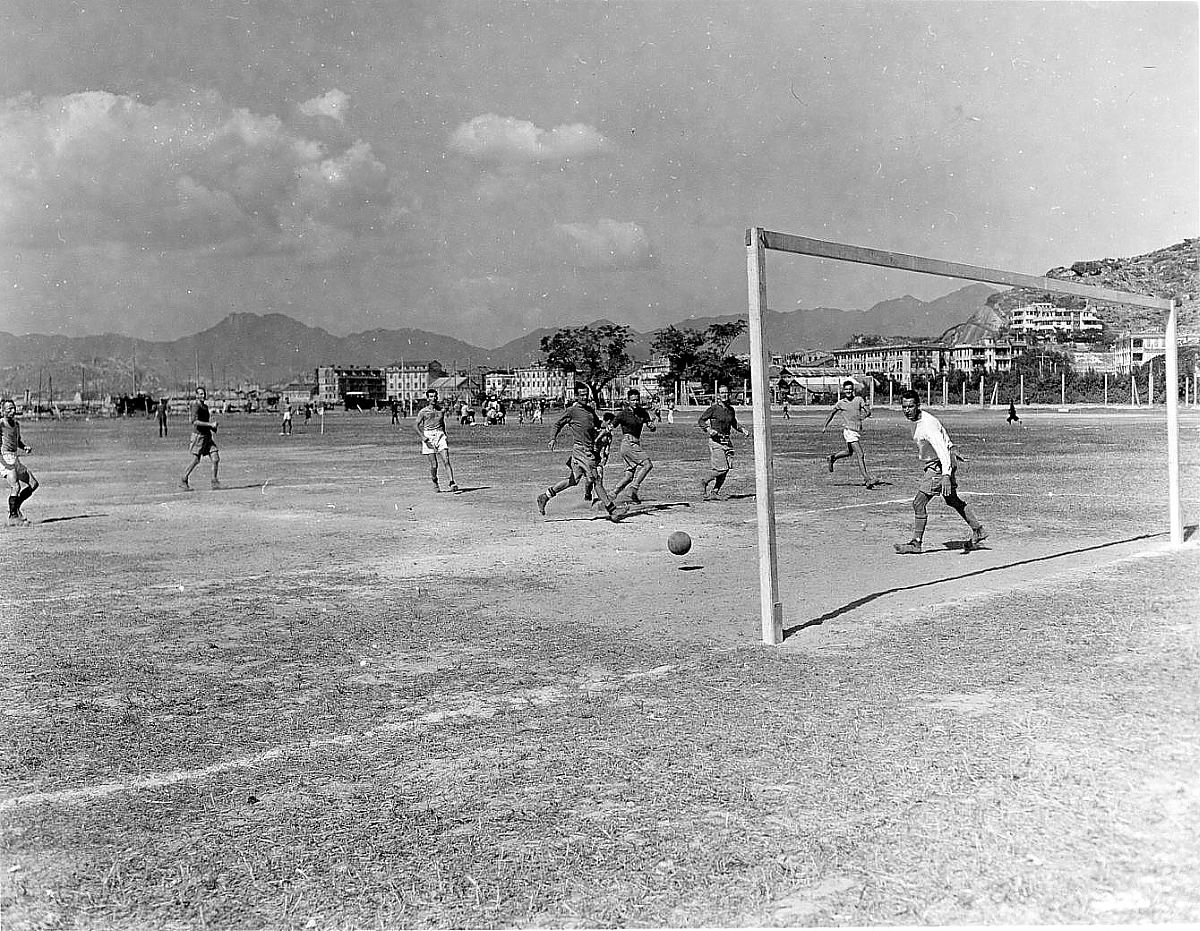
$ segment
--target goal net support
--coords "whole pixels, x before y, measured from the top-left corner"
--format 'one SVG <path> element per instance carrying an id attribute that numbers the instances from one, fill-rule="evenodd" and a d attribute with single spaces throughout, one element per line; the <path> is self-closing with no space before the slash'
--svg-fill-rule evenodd
<path id="1" fill-rule="evenodd" d="M 749 311 L 748 324 L 750 343 L 754 449 L 762 631 L 763 642 L 771 646 L 783 642 L 783 612 L 779 593 L 770 407 L 769 356 L 763 333 L 763 314 L 767 306 L 766 254 L 768 250 L 1014 287 L 1024 287 L 1151 309 L 1166 315 L 1165 350 L 1169 543 L 1183 544 L 1183 526 L 1180 498 L 1178 391 L 1171 388 L 1178 382 L 1178 301 L 1049 278 L 910 255 L 753 228 L 746 230 Z"/>

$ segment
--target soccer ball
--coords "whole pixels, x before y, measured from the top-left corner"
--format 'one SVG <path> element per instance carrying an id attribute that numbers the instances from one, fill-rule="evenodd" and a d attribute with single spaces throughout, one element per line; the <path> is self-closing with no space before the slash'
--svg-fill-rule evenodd
<path id="1" fill-rule="evenodd" d="M 669 551 L 675 555 L 681 556 L 686 554 L 690 550 L 692 543 L 691 537 L 686 532 L 680 531 L 675 531 L 668 536 L 667 544 Z"/>

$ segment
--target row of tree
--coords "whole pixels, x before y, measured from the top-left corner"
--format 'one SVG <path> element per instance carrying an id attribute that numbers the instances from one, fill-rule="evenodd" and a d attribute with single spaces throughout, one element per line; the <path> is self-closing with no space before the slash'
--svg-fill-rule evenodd
<path id="1" fill-rule="evenodd" d="M 703 330 L 670 326 L 656 333 L 650 343 L 651 350 L 668 362 L 669 370 L 659 381 L 667 391 L 674 392 L 678 385 L 687 381 L 734 383 L 749 379 L 749 365 L 730 353 L 731 346 L 746 329 L 746 320 L 712 324 Z M 540 345 L 548 365 L 575 372 L 576 379 L 588 386 L 594 401 L 599 402 L 602 390 L 618 376 L 629 371 L 634 363 L 627 350 L 633 341 L 633 333 L 628 326 L 609 324 L 565 328 L 541 339 Z"/>

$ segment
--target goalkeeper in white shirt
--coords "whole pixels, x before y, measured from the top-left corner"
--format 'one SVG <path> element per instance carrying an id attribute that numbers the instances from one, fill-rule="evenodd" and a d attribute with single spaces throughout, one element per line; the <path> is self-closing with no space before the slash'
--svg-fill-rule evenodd
<path id="1" fill-rule="evenodd" d="M 958 461 L 964 459 L 955 452 L 953 442 L 939 420 L 931 414 L 921 410 L 918 391 L 910 389 L 903 392 L 901 398 L 903 415 L 914 424 L 913 438 L 918 447 L 918 453 L 923 462 L 922 476 L 913 500 L 914 520 L 913 536 L 909 542 L 893 545 L 898 554 L 921 554 L 927 521 L 927 505 L 932 498 L 940 495 L 945 501 L 971 528 L 971 536 L 964 546 L 966 552 L 975 549 L 988 536 L 983 526 L 965 502 L 958 495 L 956 474 Z"/>

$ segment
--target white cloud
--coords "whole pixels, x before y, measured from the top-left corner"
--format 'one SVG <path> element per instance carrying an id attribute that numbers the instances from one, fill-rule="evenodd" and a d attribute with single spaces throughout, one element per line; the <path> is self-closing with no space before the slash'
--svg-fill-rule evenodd
<path id="1" fill-rule="evenodd" d="M 560 243 L 564 246 L 569 259 L 580 266 L 591 268 L 622 268 L 647 267 L 653 263 L 654 255 L 649 237 L 644 228 L 635 222 L 622 222 L 607 218 L 602 218 L 594 224 L 570 223 L 558 223 L 554 228 Z"/>
<path id="2" fill-rule="evenodd" d="M 322 96 L 313 98 L 299 105 L 300 112 L 309 117 L 323 116 L 328 117 L 340 123 L 344 122 L 350 99 L 348 95 L 336 88 L 331 90 Z"/>
<path id="3" fill-rule="evenodd" d="M 474 118 L 458 127 L 450 137 L 450 146 L 455 150 L 477 159 L 542 161 L 557 161 L 596 154 L 611 149 L 611 143 L 593 127 L 580 123 L 562 125 L 550 130 L 541 129 L 531 122 L 489 113 Z"/>
<path id="4" fill-rule="evenodd" d="M 164 100 L 151 104 L 105 92 L 89 92 L 40 99 L 28 95 L 0 102 L 0 242 L 18 245 L 80 246 L 108 242 L 134 243 L 157 250 L 238 245 L 261 251 L 296 250 L 316 242 L 318 255 L 329 255 L 331 245 L 385 228 L 397 214 L 387 171 L 362 141 L 334 151 L 289 127 L 277 117 L 232 107 L 215 94 L 198 95 L 185 101 Z"/>

